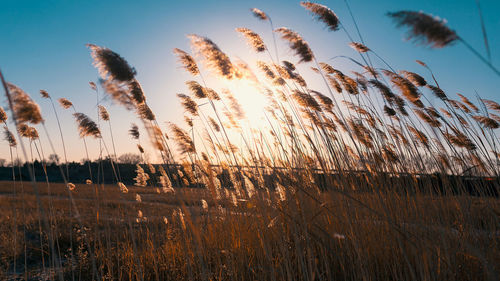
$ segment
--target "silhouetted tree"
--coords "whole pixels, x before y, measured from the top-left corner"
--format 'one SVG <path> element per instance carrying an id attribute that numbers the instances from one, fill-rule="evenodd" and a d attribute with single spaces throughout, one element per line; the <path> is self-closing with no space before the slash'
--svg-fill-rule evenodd
<path id="1" fill-rule="evenodd" d="M 126 164 L 137 164 L 141 162 L 141 158 L 140 155 L 131 153 L 124 153 L 126 154 L 122 154 L 118 159 L 119 163 Z"/>

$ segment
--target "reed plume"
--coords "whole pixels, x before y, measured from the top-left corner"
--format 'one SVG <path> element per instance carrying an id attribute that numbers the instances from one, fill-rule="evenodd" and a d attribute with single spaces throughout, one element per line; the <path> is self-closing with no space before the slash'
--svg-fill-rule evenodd
<path id="1" fill-rule="evenodd" d="M 482 102 L 486 105 L 488 109 L 493 110 L 500 113 L 500 104 L 494 101 L 486 99 L 481 99 Z"/>
<path id="2" fill-rule="evenodd" d="M 117 103 L 124 106 L 126 109 L 131 110 L 135 107 L 134 103 L 132 99 L 129 94 L 129 88 L 114 81 L 110 80 L 106 80 L 100 79 L 100 82 L 101 86 L 107 94 L 111 96 L 112 100 Z"/>
<path id="3" fill-rule="evenodd" d="M 6 140 L 9 144 L 10 147 L 13 147 L 17 146 L 17 142 L 15 137 L 13 133 L 9 130 L 7 126 L 4 126 L 4 140 Z"/>
<path id="4" fill-rule="evenodd" d="M 132 136 L 133 139 L 138 140 L 140 135 L 139 131 L 139 127 L 135 124 L 133 122 L 131 126 L 129 131 L 128 129 L 128 132 L 131 137 Z"/>
<path id="5" fill-rule="evenodd" d="M 472 118 L 481 124 L 486 128 L 491 129 L 496 129 L 500 127 L 499 123 L 493 119 L 485 116 L 472 116 Z"/>
<path id="6" fill-rule="evenodd" d="M 355 50 L 360 53 L 365 53 L 370 51 L 370 49 L 368 47 L 361 43 L 356 42 L 352 42 L 348 44 L 350 45 L 349 46 Z"/>
<path id="7" fill-rule="evenodd" d="M 136 74 L 135 69 L 131 67 L 125 59 L 118 54 L 107 48 L 98 46 L 93 44 L 85 44 L 91 51 L 91 55 L 94 60 L 93 64 L 97 68 L 102 79 L 108 80 L 106 79 L 116 80 L 121 82 L 125 82 L 133 80 Z"/>
<path id="8" fill-rule="evenodd" d="M 247 28 L 236 28 L 236 31 L 240 33 L 247 39 L 247 43 L 257 52 L 262 52 L 266 50 L 267 49 L 262 39 L 258 34 Z"/>
<path id="9" fill-rule="evenodd" d="M 220 127 L 216 121 L 211 117 L 208 117 L 208 120 L 213 129 L 217 132 L 220 132 Z"/>
<path id="10" fill-rule="evenodd" d="M 298 104 L 304 107 L 309 108 L 315 111 L 321 111 L 321 108 L 317 101 L 311 96 L 310 95 L 297 90 L 294 90 L 292 96 L 296 101 Z"/>
<path id="11" fill-rule="evenodd" d="M 196 152 L 194 144 L 192 140 L 189 136 L 187 132 L 186 132 L 175 124 L 171 123 L 170 128 L 179 147 L 180 152 L 183 154 L 190 153 L 194 153 Z"/>
<path id="12" fill-rule="evenodd" d="M 315 15 L 316 19 L 325 23 L 330 31 L 336 31 L 338 30 L 340 26 L 340 22 L 338 18 L 334 12 L 332 10 L 325 6 L 320 4 L 309 2 L 301 2 L 300 4 L 306 9 L 308 10 Z"/>
<path id="13" fill-rule="evenodd" d="M 213 41 L 205 37 L 200 36 L 192 34 L 187 36 L 191 41 L 191 46 L 196 52 L 204 57 L 203 61 L 207 67 L 211 69 L 219 75 L 228 79 L 236 78 L 237 71 L 231 62 L 228 56 L 223 52 L 220 49 Z"/>
<path id="14" fill-rule="evenodd" d="M 275 74 L 269 66 L 265 62 L 261 61 L 257 61 L 257 65 L 262 72 L 264 73 L 267 78 L 271 80 L 275 79 L 276 75 Z"/>
<path id="15" fill-rule="evenodd" d="M 27 123 L 38 124 L 43 122 L 40 107 L 33 101 L 29 95 L 16 85 L 7 82 L 7 86 L 11 94 L 14 114 L 17 122 L 22 123 Z"/>
<path id="16" fill-rule="evenodd" d="M 448 98 L 444 91 L 440 88 L 433 85 L 428 84 L 427 86 L 435 96 L 444 101 L 447 101 L 448 99 Z"/>
<path id="17" fill-rule="evenodd" d="M 155 120 L 156 118 L 154 114 L 148 105 L 144 103 L 137 105 L 137 112 L 140 117 L 140 118 L 151 121 Z"/>
<path id="18" fill-rule="evenodd" d="M 478 112 L 479 110 L 476 105 L 475 105 L 466 97 L 459 93 L 456 94 L 461 98 L 461 101 L 469 107 L 471 111 Z"/>
<path id="19" fill-rule="evenodd" d="M 389 116 L 395 116 L 396 114 L 395 110 L 393 108 L 389 107 L 386 105 L 384 105 L 384 112 Z"/>
<path id="20" fill-rule="evenodd" d="M 0 108 L 0 122 L 6 123 L 6 122 L 8 119 L 8 117 L 5 111 L 1 106 Z"/>
<path id="21" fill-rule="evenodd" d="M 229 90 L 224 90 L 223 93 L 225 97 L 229 100 L 229 107 L 234 114 L 238 119 L 242 119 L 245 118 L 245 112 L 242 107 L 238 101 L 234 96 Z"/>
<path id="22" fill-rule="evenodd" d="M 197 64 L 193 57 L 186 52 L 180 49 L 176 48 L 173 51 L 176 56 L 177 54 L 178 60 L 184 68 L 184 69 L 190 73 L 194 76 L 198 75 L 200 72 Z"/>
<path id="23" fill-rule="evenodd" d="M 412 83 L 407 79 L 395 73 L 388 71 L 383 72 L 390 78 L 393 85 L 397 87 L 403 96 L 411 102 L 414 103 L 419 101 L 421 94 L 418 90 L 413 83 Z"/>
<path id="24" fill-rule="evenodd" d="M 422 144 L 426 147 L 430 146 L 429 145 L 429 140 L 427 136 L 421 131 L 412 126 L 408 125 L 408 128 L 412 133 L 419 141 Z"/>
<path id="25" fill-rule="evenodd" d="M 87 136 L 91 136 L 95 138 L 100 138 L 101 134 L 99 129 L 96 123 L 90 119 L 87 115 L 78 112 L 73 114 L 75 118 L 78 125 L 79 133 L 82 138 Z"/>
<path id="26" fill-rule="evenodd" d="M 98 106 L 99 110 L 99 114 L 101 119 L 105 121 L 109 121 L 110 120 L 110 116 L 107 110 L 104 106 L 100 105 Z"/>
<path id="27" fill-rule="evenodd" d="M 177 96 L 181 101 L 181 103 L 185 110 L 194 116 L 197 116 L 198 114 L 198 106 L 194 100 L 192 100 L 189 96 L 182 94 L 177 94 Z"/>
<path id="28" fill-rule="evenodd" d="M 58 101 L 62 108 L 63 107 L 64 109 L 68 109 L 72 107 L 73 105 L 73 103 L 67 99 L 65 98 L 59 98 Z"/>
<path id="29" fill-rule="evenodd" d="M 50 97 L 49 93 L 45 90 L 40 90 L 40 94 L 42 98 L 44 98 L 49 99 Z"/>
<path id="30" fill-rule="evenodd" d="M 386 14 L 393 19 L 397 27 L 407 27 L 408 29 L 406 36 L 408 40 L 412 40 L 416 43 L 434 48 L 441 48 L 452 44 L 459 39 L 458 34 L 446 26 L 446 21 L 422 12 L 408 11 L 399 11 L 397 12 L 390 12 Z"/>
<path id="31" fill-rule="evenodd" d="M 201 99 L 206 98 L 207 96 L 203 87 L 198 82 L 194 81 L 187 81 L 186 84 L 188 87 L 188 88 L 194 97 Z"/>
<path id="32" fill-rule="evenodd" d="M 267 20 L 269 19 L 266 13 L 265 13 L 259 9 L 255 8 L 252 8 L 251 11 L 253 15 L 257 18 L 261 20 Z"/>
<path id="33" fill-rule="evenodd" d="M 324 95 L 319 92 L 311 90 L 311 91 L 319 101 L 322 107 L 325 111 L 331 112 L 333 109 L 333 100 L 328 97 Z"/>
<path id="34" fill-rule="evenodd" d="M 130 97 L 135 104 L 138 105 L 142 104 L 146 102 L 146 98 L 140 84 L 137 80 L 133 80 L 128 84 L 128 88 L 130 96 Z"/>
<path id="35" fill-rule="evenodd" d="M 301 56 L 299 62 L 311 62 L 314 57 L 312 51 L 306 41 L 297 33 L 285 27 L 280 27 L 274 31 L 280 33 L 282 38 L 288 42 L 291 49 L 295 51 L 296 55 Z"/>
<path id="36" fill-rule="evenodd" d="M 31 140 L 38 139 L 38 133 L 36 129 L 24 123 L 20 123 L 22 124 L 19 124 L 17 130 L 20 136 L 23 137 L 31 139 Z"/>
<path id="37" fill-rule="evenodd" d="M 416 86 L 421 87 L 426 86 L 427 84 L 426 80 L 421 76 L 415 73 L 407 71 L 400 71 L 401 76 L 402 75 Z"/>

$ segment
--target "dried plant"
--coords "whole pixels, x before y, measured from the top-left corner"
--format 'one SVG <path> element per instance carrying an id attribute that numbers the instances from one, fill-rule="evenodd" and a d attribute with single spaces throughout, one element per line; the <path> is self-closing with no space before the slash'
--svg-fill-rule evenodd
<path id="1" fill-rule="evenodd" d="M 73 107 L 73 103 L 67 99 L 65 98 L 59 98 L 58 101 L 62 108 L 63 107 L 64 109 L 68 109 L 72 107 Z"/>
<path id="2" fill-rule="evenodd" d="M 175 124 L 170 124 L 170 128 L 173 134 L 180 151 L 183 154 L 190 153 L 194 153 L 196 152 L 194 144 L 192 140 L 186 132 Z"/>
<path id="3" fill-rule="evenodd" d="M 4 140 L 6 140 L 9 144 L 10 147 L 14 147 L 17 146 L 17 142 L 15 137 L 11 131 L 9 130 L 7 126 L 4 126 Z"/>
<path id="4" fill-rule="evenodd" d="M 173 51 L 176 56 L 177 54 L 178 60 L 184 68 L 184 69 L 190 73 L 194 76 L 198 75 L 200 73 L 197 65 L 196 62 L 193 57 L 184 51 L 177 48 L 176 47 Z"/>
<path id="5" fill-rule="evenodd" d="M 148 105 L 144 103 L 137 105 L 137 112 L 141 119 L 152 121 L 156 119 L 155 115 L 154 114 Z"/>
<path id="6" fill-rule="evenodd" d="M 301 2 L 301 5 L 315 15 L 315 16 L 318 20 L 323 22 L 327 25 L 328 29 L 332 31 L 336 31 L 338 30 L 340 26 L 340 22 L 338 18 L 334 12 L 327 7 L 323 5 L 315 3 L 309 2 Z"/>
<path id="7" fill-rule="evenodd" d="M 0 107 L 0 122 L 6 123 L 6 122 L 8 119 L 8 117 L 6 113 L 2 107 Z"/>
<path id="8" fill-rule="evenodd" d="M 398 12 L 391 12 L 386 15 L 392 18 L 398 27 L 408 27 L 409 29 L 407 33 L 407 39 L 423 45 L 429 46 L 432 48 L 441 48 L 452 44 L 459 39 L 458 35 L 452 30 L 447 27 L 445 21 L 422 12 L 408 11 L 400 11 Z"/>
<path id="9" fill-rule="evenodd" d="M 91 120 L 88 116 L 82 113 L 74 113 L 73 115 L 78 125 L 79 133 L 81 138 L 82 137 L 91 136 L 95 138 L 100 138 L 101 136 L 100 130 L 95 122 Z"/>
<path id="10" fill-rule="evenodd" d="M 246 38 L 249 45 L 257 52 L 262 52 L 266 50 L 266 47 L 262 39 L 258 34 L 247 28 L 237 28 L 236 31 L 240 33 Z"/>
<path id="11" fill-rule="evenodd" d="M 17 86 L 11 83 L 7 83 L 8 88 L 10 92 L 13 105 L 13 109 L 15 117 L 18 123 L 27 123 L 38 124 L 43 122 L 40 107 L 32 100 L 30 96 Z"/>
<path id="12" fill-rule="evenodd" d="M 311 96 L 310 95 L 297 90 L 294 90 L 294 92 L 292 96 L 300 106 L 306 107 L 315 111 L 321 111 L 321 108 L 317 101 Z"/>
<path id="13" fill-rule="evenodd" d="M 99 110 L 99 114 L 101 119 L 105 121 L 109 121 L 110 119 L 110 118 L 109 114 L 107 110 L 104 106 L 100 105 L 98 106 Z"/>
<path id="14" fill-rule="evenodd" d="M 42 98 L 46 98 L 49 99 L 50 97 L 49 93 L 48 92 L 44 90 L 40 90 L 40 94 Z"/>
<path id="15" fill-rule="evenodd" d="M 356 42 L 352 42 L 348 44 L 350 45 L 349 46 L 355 50 L 360 53 L 365 53 L 370 51 L 370 49 L 368 47 L 361 43 Z"/>
<path id="16" fill-rule="evenodd" d="M 312 51 L 306 41 L 297 33 L 285 27 L 282 27 L 275 30 L 276 32 L 281 34 L 281 37 L 288 42 L 291 49 L 294 50 L 297 55 L 301 58 L 298 62 L 311 62 L 314 57 Z"/>
<path id="17" fill-rule="evenodd" d="M 198 106 L 195 101 L 192 100 L 189 96 L 182 94 L 177 94 L 177 96 L 181 101 L 181 103 L 185 110 L 194 116 L 198 116 Z"/>
<path id="18" fill-rule="evenodd" d="M 261 10 L 256 8 L 252 8 L 251 11 L 255 17 L 256 17 L 261 20 L 268 20 L 268 16 L 262 11 Z"/>
<path id="19" fill-rule="evenodd" d="M 98 46 L 93 44 L 87 44 L 86 46 L 91 50 L 91 54 L 94 60 L 94 64 L 99 71 L 102 78 L 106 80 L 108 79 L 115 80 L 122 82 L 130 81 L 134 79 L 136 72 L 128 63 L 127 61 L 118 54 L 107 48 Z"/>
<path id="20" fill-rule="evenodd" d="M 207 38 L 193 34 L 188 36 L 191 41 L 191 45 L 194 50 L 198 53 L 203 56 L 205 65 L 215 71 L 219 75 L 228 79 L 236 78 L 237 72 L 227 55 L 219 49 L 219 48 L 214 42 Z"/>

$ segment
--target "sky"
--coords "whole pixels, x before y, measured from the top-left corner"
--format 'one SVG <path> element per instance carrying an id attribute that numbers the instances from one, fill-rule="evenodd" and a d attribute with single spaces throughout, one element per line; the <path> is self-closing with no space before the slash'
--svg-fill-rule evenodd
<path id="1" fill-rule="evenodd" d="M 59 134 L 50 103 L 39 96 L 39 89 L 47 90 L 54 99 L 64 97 L 72 101 L 77 109 L 96 119 L 96 95 L 87 84 L 91 81 L 97 82 L 98 75 L 85 44 L 91 43 L 110 48 L 124 57 L 136 69 L 151 108 L 165 129 L 165 121 L 182 123 L 184 113 L 176 97 L 176 93 L 188 93 L 184 82 L 193 79 L 179 67 L 172 52 L 173 47 L 191 51 L 187 34 L 196 34 L 209 37 L 233 59 L 238 58 L 252 65 L 256 59 L 267 59 L 255 55 L 235 31 L 236 27 L 246 27 L 258 32 L 269 46 L 273 44 L 269 25 L 254 18 L 248 9 L 256 7 L 266 12 L 272 19 L 275 27 L 285 26 L 299 32 L 310 45 L 319 61 L 327 61 L 340 69 L 353 69 L 347 61 L 328 59 L 338 55 L 356 56 L 355 52 L 347 46 L 349 42 L 343 32 L 330 32 L 299 5 L 299 1 L 282 0 L 234 1 L 219 0 L 173 1 L 141 1 L 131 0 L 109 1 L 95 0 L 77 1 L 49 0 L 43 1 L 1 0 L 0 19 L 0 67 L 6 79 L 27 91 L 40 106 L 56 147 L 60 148 Z M 467 49 L 461 44 L 437 50 L 414 45 L 404 40 L 404 31 L 396 28 L 385 14 L 390 11 L 408 10 L 421 11 L 446 19 L 450 27 L 481 53 L 485 54 L 476 0 L 422 0 L 418 1 L 390 0 L 367 1 L 351 0 L 349 2 L 367 46 L 384 58 L 395 68 L 415 71 L 429 78 L 424 69 L 415 63 L 416 58 L 425 62 L 433 69 L 441 87 L 449 94 L 460 93 L 472 98 L 477 93 L 485 98 L 499 100 L 500 79 Z M 139 123 L 132 114 L 109 100 L 104 102 L 110 114 L 118 154 L 136 151 L 136 143 L 126 133 L 132 122 Z M 492 65 L 500 66 L 500 0 L 482 0 L 481 4 L 492 55 Z M 57 107 L 65 137 L 70 160 L 78 161 L 84 157 L 82 141 L 78 138 L 76 126 L 70 113 Z M 356 33 L 344 1 L 317 1 L 333 10 L 350 33 Z M 294 62 L 298 60 L 281 40 L 277 45 L 281 57 Z M 0 142 L 0 158 L 10 158 L 6 142 Z M 260 103 L 252 101 L 254 93 L 241 91 L 254 110 Z M 97 142 L 90 142 L 92 158 L 96 158 Z M 0 104 L 6 108 L 6 101 L 2 96 Z M 108 138 L 107 131 L 103 130 L 104 138 Z M 42 138 L 44 148 L 47 141 Z M 301 67 L 314 66 L 305 64 Z"/>

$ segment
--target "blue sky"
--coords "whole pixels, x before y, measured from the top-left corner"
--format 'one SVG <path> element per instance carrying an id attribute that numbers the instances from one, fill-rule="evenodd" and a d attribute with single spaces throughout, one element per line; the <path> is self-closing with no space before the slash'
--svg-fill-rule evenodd
<path id="1" fill-rule="evenodd" d="M 52 111 L 46 100 L 41 100 L 38 93 L 39 89 L 46 89 L 54 98 L 65 97 L 73 101 L 79 111 L 95 116 L 95 96 L 88 86 L 88 81 L 96 81 L 98 76 L 84 43 L 92 43 L 108 47 L 125 57 L 136 69 L 150 104 L 162 124 L 166 121 L 181 122 L 183 113 L 175 96 L 176 93 L 187 92 L 183 82 L 191 78 L 179 68 L 172 53 L 173 48 L 190 49 L 186 35 L 193 33 L 209 37 L 233 58 L 238 57 L 250 63 L 256 58 L 234 30 L 238 27 L 247 27 L 261 34 L 268 45 L 272 44 L 269 26 L 253 17 L 248 10 L 253 7 L 260 8 L 271 16 L 276 27 L 285 26 L 297 31 L 308 41 L 320 62 L 337 55 L 357 55 L 347 46 L 348 40 L 342 32 L 330 33 L 299 5 L 299 1 L 220 1 L 128 1 L 70 1 L 54 0 L 42 1 L 2 0 L 0 16 L 0 67 L 7 80 L 19 86 L 32 95 L 41 106 L 52 136 L 58 136 Z M 386 0 L 372 1 L 350 0 L 350 4 L 368 46 L 390 62 L 397 69 L 406 69 L 426 74 L 423 68 L 414 63 L 415 59 L 423 60 L 431 66 L 439 80 L 440 86 L 450 94 L 458 92 L 470 97 L 477 91 L 482 97 L 499 100 L 500 77 L 496 76 L 461 44 L 438 50 L 430 50 L 403 41 L 403 30 L 398 30 L 384 14 L 389 11 L 408 10 L 422 11 L 447 19 L 449 26 L 457 31 L 459 35 L 484 54 L 484 48 L 477 8 L 474 0 L 434 0 L 406 1 Z M 500 67 L 500 0 L 483 0 L 481 3 L 490 44 L 493 64 Z M 110 112 L 117 141 L 118 154 L 135 150 L 135 145 L 126 134 L 131 122 L 137 122 L 131 114 L 109 103 L 105 104 Z M 75 125 L 69 112 L 59 111 L 68 140 L 70 158 L 76 160 L 83 158 L 81 141 L 77 138 Z M 318 1 L 334 10 L 351 34 L 356 34 L 343 0 L 330 1 Z M 277 43 L 281 54 L 285 57 L 292 54 L 283 43 Z M 8 158 L 8 151 L 4 145 L 0 145 L 0 158 Z M 339 68 L 350 66 L 346 63 L 338 61 Z M 2 97 L 1 102 L 5 107 L 5 101 Z"/>

